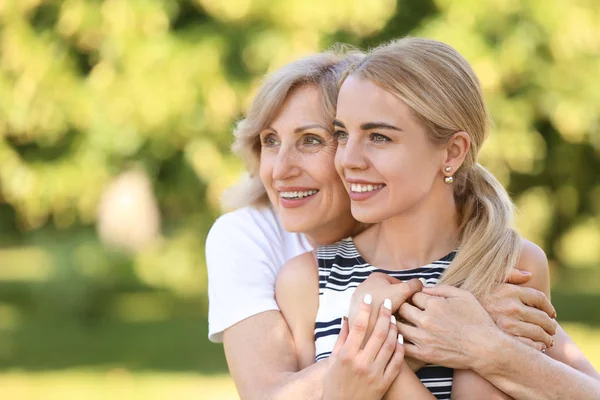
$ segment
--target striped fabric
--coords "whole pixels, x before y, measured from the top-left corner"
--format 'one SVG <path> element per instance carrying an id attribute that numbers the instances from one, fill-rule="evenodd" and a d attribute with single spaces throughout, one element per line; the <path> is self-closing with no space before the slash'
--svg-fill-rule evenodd
<path id="1" fill-rule="evenodd" d="M 319 268 L 319 306 L 315 326 L 315 336 L 316 358 L 317 362 L 330 356 L 340 331 L 342 316 L 347 316 L 352 294 L 357 286 L 361 283 L 373 272 L 382 272 L 403 281 L 415 278 L 425 278 L 428 286 L 435 285 L 454 257 L 456 252 L 451 253 L 443 258 L 428 265 L 414 269 L 394 271 L 379 269 L 366 262 L 359 254 L 352 239 L 348 238 L 334 244 L 320 247 L 317 251 L 317 256 Z M 453 369 L 438 366 L 428 365 L 419 370 L 417 374 L 421 381 L 432 393 L 438 399 L 450 399 L 452 385 Z"/>

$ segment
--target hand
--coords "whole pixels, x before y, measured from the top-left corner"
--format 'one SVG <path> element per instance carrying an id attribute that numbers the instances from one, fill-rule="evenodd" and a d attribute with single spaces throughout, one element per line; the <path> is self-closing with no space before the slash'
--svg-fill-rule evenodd
<path id="1" fill-rule="evenodd" d="M 409 323 L 397 323 L 399 330 L 406 340 L 405 347 L 406 355 L 430 363 L 457 369 L 475 369 L 481 361 L 488 362 L 492 360 L 480 360 L 481 354 L 487 354 L 486 350 L 492 347 L 495 339 L 503 334 L 496 326 L 491 318 L 474 296 L 470 292 L 445 285 L 440 285 L 432 288 L 423 288 L 422 292 L 413 295 L 412 300 L 413 305 L 405 303 L 400 307 L 399 315 Z"/>
<path id="2" fill-rule="evenodd" d="M 544 293 L 534 289 L 516 285 L 526 283 L 531 278 L 531 274 L 525 271 L 520 271 L 515 269 L 511 274 L 507 283 L 499 285 L 492 293 L 479 298 L 479 301 L 489 314 L 500 329 L 526 344 L 538 350 L 554 346 L 554 338 L 557 328 L 557 324 L 555 320 L 556 313 L 552 305 Z"/>
<path id="3" fill-rule="evenodd" d="M 363 299 L 366 294 L 372 294 L 373 306 L 373 311 L 369 319 L 369 324 L 365 338 L 369 338 L 377 317 L 377 312 L 378 308 L 383 302 L 385 298 L 391 299 L 392 305 L 391 313 L 395 313 L 403 303 L 407 301 L 413 294 L 421 290 L 423 286 L 421 281 L 415 279 L 405 282 L 401 281 L 383 273 L 376 272 L 369 275 L 365 281 L 358 286 L 352 296 L 348 317 L 349 326 L 352 328 L 358 311 L 360 309 Z"/>
<path id="4" fill-rule="evenodd" d="M 399 344 L 395 318 L 391 315 L 391 310 L 385 306 L 380 306 L 377 320 L 373 332 L 362 350 L 361 345 L 366 335 L 371 311 L 374 308 L 370 301 L 363 301 L 359 308 L 354 324 L 350 330 L 348 322 L 344 322 L 337 341 L 329 361 L 330 366 L 325 378 L 323 400 L 338 399 L 381 399 L 397 376 L 403 363 L 404 353 L 403 346 Z"/>

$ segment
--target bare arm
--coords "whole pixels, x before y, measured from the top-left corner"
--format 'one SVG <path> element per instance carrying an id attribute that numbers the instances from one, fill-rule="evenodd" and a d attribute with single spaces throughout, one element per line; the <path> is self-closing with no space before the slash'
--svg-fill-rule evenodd
<path id="1" fill-rule="evenodd" d="M 384 397 L 384 400 L 396 400 L 431 399 L 436 400 L 435 396 L 426 388 L 407 363 L 405 362 L 398 376 Z"/>
<path id="2" fill-rule="evenodd" d="M 224 334 L 224 347 L 230 371 L 239 393 L 241 399 L 289 399 L 316 400 L 322 397 L 324 376 L 328 365 L 327 359 L 298 372 L 298 364 L 290 331 L 283 317 L 279 311 L 267 311 L 248 318 L 227 329 Z"/>
<path id="3" fill-rule="evenodd" d="M 600 399 L 600 382 L 518 341 L 499 330 L 486 312 L 473 295 L 463 290 L 443 285 L 433 288 L 423 288 L 423 294 L 432 296 L 427 300 L 426 309 L 417 311 L 421 325 L 425 324 L 425 329 L 420 328 L 417 321 L 401 311 L 401 315 L 416 326 L 400 324 L 400 330 L 413 344 L 405 345 L 406 353 L 427 362 L 455 368 L 468 368 L 473 370 L 505 393 L 517 399 L 548 400 L 571 399 Z"/>

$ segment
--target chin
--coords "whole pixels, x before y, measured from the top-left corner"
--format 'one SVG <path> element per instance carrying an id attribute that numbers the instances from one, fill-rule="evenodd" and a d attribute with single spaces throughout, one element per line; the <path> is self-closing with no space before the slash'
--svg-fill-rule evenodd
<path id="1" fill-rule="evenodd" d="M 299 221 L 295 219 L 290 218 L 290 219 L 283 218 L 281 219 L 283 227 L 287 232 L 296 233 L 305 233 L 311 231 L 312 224 L 308 223 L 308 225 L 306 221 Z"/>
<path id="2" fill-rule="evenodd" d="M 381 215 L 380 214 L 379 216 L 377 212 L 371 212 L 363 210 L 352 210 L 352 216 L 358 221 L 362 223 L 371 224 L 380 223 L 383 219 Z"/>

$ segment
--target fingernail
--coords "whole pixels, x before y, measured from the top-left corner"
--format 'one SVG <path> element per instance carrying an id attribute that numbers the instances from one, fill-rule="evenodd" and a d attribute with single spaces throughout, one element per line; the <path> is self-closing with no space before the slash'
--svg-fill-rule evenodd
<path id="1" fill-rule="evenodd" d="M 368 305 L 371 305 L 372 301 L 372 296 L 369 294 L 365 294 L 364 299 L 364 303 Z"/>
<path id="2" fill-rule="evenodd" d="M 392 325 L 396 325 L 396 319 L 394 315 L 391 315 L 390 320 L 390 321 Z"/>
<path id="3" fill-rule="evenodd" d="M 404 339 L 402 334 L 398 334 L 398 342 L 399 344 L 403 344 L 404 343 Z"/>
<path id="4" fill-rule="evenodd" d="M 541 350 L 541 352 L 545 354 L 546 352 L 546 348 L 544 345 Z"/>
<path id="5" fill-rule="evenodd" d="M 555 343 L 554 339 L 551 339 L 550 348 L 552 348 L 553 347 Z"/>
<path id="6" fill-rule="evenodd" d="M 532 274 L 528 271 L 520 270 L 520 273 L 523 275 L 525 275 L 528 276 Z"/>
<path id="7" fill-rule="evenodd" d="M 427 283 L 426 279 L 421 277 L 420 279 L 419 277 L 419 279 L 424 287 L 428 284 Z"/>
<path id="8" fill-rule="evenodd" d="M 344 316 L 341 320 L 341 323 L 340 330 L 343 329 L 344 325 L 346 322 L 346 320 Z"/>
<path id="9" fill-rule="evenodd" d="M 553 315 L 551 318 L 556 319 L 557 315 L 556 310 L 553 310 L 552 316 Z"/>
<path id="10" fill-rule="evenodd" d="M 384 301 L 384 307 L 391 311 L 392 305 L 392 304 L 391 300 L 386 298 Z"/>

